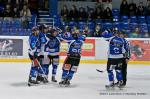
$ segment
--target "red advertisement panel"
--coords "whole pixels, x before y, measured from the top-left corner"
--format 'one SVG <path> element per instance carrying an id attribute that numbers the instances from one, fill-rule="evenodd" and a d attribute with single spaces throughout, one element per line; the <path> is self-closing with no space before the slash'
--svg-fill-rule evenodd
<path id="1" fill-rule="evenodd" d="M 131 60 L 136 61 L 150 61 L 150 40 L 132 40 L 130 41 L 131 47 Z"/>
<path id="2" fill-rule="evenodd" d="M 93 56 L 94 58 L 95 54 L 95 40 L 93 39 L 86 39 L 86 40 L 83 45 L 82 50 L 82 56 Z M 62 42 L 61 45 L 61 50 L 60 48 L 61 52 L 60 55 L 62 56 L 66 56 L 66 54 L 68 50 L 68 44 L 64 42 Z"/>

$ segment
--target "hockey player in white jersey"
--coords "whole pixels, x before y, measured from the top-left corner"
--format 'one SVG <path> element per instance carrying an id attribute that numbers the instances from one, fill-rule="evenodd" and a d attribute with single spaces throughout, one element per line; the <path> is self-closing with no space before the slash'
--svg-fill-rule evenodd
<path id="1" fill-rule="evenodd" d="M 115 35 L 110 38 L 109 39 L 109 43 L 108 56 L 107 69 L 109 81 L 109 85 L 104 86 L 107 88 L 113 88 L 115 86 L 113 70 L 117 71 L 116 72 L 116 77 L 118 81 L 118 87 L 121 88 L 123 87 L 123 85 L 122 70 L 123 58 L 126 51 L 127 51 L 124 39 L 120 37 L 119 36 L 119 31 L 116 30 L 112 33 Z"/>

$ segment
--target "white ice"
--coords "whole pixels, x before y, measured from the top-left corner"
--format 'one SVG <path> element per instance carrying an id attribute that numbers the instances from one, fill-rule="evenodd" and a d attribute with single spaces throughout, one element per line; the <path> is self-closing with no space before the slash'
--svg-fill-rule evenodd
<path id="1" fill-rule="evenodd" d="M 96 68 L 104 70 L 103 69 L 105 68 L 105 64 L 101 65 L 87 64 L 81 64 L 79 67 L 78 71 L 75 75 L 72 81 L 72 85 L 71 86 L 67 88 L 61 87 L 57 84 L 50 84 L 37 86 L 29 87 L 28 88 L 27 83 L 30 67 L 30 63 L 0 63 L 0 99 L 134 99 L 132 98 L 141 99 L 150 99 L 150 66 L 138 65 L 129 65 L 128 68 L 128 79 L 127 86 L 122 90 L 117 89 L 113 90 L 106 90 L 104 86 L 108 83 L 107 75 L 106 71 L 105 73 L 97 73 Z M 60 81 L 62 64 L 60 64 L 58 71 L 57 80 Z M 51 71 L 51 66 L 50 69 Z"/>

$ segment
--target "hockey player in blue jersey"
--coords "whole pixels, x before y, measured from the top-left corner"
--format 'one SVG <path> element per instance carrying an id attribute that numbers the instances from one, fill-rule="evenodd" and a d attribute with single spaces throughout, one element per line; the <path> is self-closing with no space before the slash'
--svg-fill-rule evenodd
<path id="1" fill-rule="evenodd" d="M 38 81 L 45 83 L 48 83 L 48 79 L 49 67 L 49 58 L 48 58 L 46 53 L 45 55 L 45 48 L 44 50 L 45 46 L 45 45 L 48 40 L 48 38 L 46 36 L 48 32 L 49 28 L 46 24 L 42 24 L 40 27 L 39 25 L 39 29 L 40 31 L 38 40 L 40 44 L 38 45 L 40 45 L 37 49 L 38 56 L 38 60 L 42 68 L 40 70 L 39 68 L 39 73 L 38 78 L 37 76 Z"/>
<path id="2" fill-rule="evenodd" d="M 118 85 L 116 85 L 120 88 L 124 87 L 123 86 L 122 70 L 123 58 L 125 53 L 127 49 L 126 48 L 125 42 L 123 38 L 119 37 L 119 32 L 118 30 L 114 30 L 114 36 L 112 36 L 109 40 L 109 44 L 108 57 L 107 68 L 108 76 L 110 84 L 105 86 L 106 88 L 110 88 L 114 87 L 115 83 L 114 81 L 114 77 L 113 70 L 117 71 L 116 72 L 116 77 L 118 81 Z"/>
<path id="3" fill-rule="evenodd" d="M 38 43 L 38 39 L 39 31 L 37 27 L 33 27 L 32 30 L 32 32 L 30 36 L 29 37 L 29 51 L 28 49 L 29 58 L 31 59 L 32 63 L 32 64 L 29 77 L 28 85 L 34 84 L 38 84 L 37 78 L 38 74 L 38 65 L 35 60 L 37 57 L 36 51 L 37 49 Z"/>
<path id="4" fill-rule="evenodd" d="M 71 81 L 75 72 L 77 72 L 77 68 L 78 68 L 80 62 L 81 54 L 82 46 L 85 40 L 85 36 L 80 35 L 78 28 L 77 30 L 76 28 L 74 32 L 73 30 L 73 33 L 69 36 L 71 37 L 68 37 L 67 41 L 69 45 L 68 54 L 67 52 L 67 57 L 64 62 L 62 70 L 63 71 L 62 73 L 61 82 L 58 83 L 61 85 L 68 85 L 66 86 L 70 85 L 70 81 Z"/>
<path id="5" fill-rule="evenodd" d="M 51 81 L 53 82 L 57 82 L 57 80 L 55 78 L 57 72 L 57 68 L 59 64 L 59 60 L 60 46 L 60 42 L 61 40 L 58 36 L 58 31 L 55 29 L 51 29 L 49 33 L 46 35 L 48 39 L 48 40 L 45 45 L 45 52 L 47 56 L 49 59 L 49 65 L 53 64 L 52 65 L 52 76 Z"/>

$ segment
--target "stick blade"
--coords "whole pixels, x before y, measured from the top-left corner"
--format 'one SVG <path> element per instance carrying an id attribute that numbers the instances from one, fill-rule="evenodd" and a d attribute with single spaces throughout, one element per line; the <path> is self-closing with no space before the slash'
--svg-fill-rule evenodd
<path id="1" fill-rule="evenodd" d="M 104 72 L 104 71 L 97 69 L 95 70 L 102 73 Z"/>

